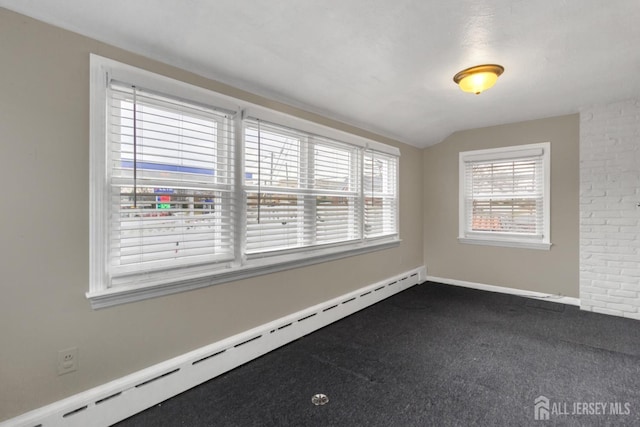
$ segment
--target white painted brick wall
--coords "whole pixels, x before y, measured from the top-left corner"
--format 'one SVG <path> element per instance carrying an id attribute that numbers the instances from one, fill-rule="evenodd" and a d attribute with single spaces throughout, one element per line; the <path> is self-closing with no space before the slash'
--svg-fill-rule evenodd
<path id="1" fill-rule="evenodd" d="M 580 118 L 580 297 L 582 309 L 607 314 L 626 317 L 640 320 L 640 209 L 637 205 L 640 201 L 640 100 L 629 100 L 610 104 L 594 106 L 582 110 Z"/>

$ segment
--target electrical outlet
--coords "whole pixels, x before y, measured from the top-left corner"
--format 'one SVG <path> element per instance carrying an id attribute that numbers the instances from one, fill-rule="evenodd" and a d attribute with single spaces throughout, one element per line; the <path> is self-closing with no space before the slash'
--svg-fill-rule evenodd
<path id="1" fill-rule="evenodd" d="M 78 348 L 76 347 L 58 351 L 58 361 L 57 365 L 58 375 L 62 375 L 71 372 L 76 371 L 78 367 Z"/>

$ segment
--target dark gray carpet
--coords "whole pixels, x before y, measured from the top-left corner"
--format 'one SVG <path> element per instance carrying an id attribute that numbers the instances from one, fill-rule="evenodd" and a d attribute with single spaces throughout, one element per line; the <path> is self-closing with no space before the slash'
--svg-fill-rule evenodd
<path id="1" fill-rule="evenodd" d="M 577 307 L 426 282 L 414 287 L 119 423 L 118 427 L 149 426 L 471 426 L 584 425 L 640 425 L 640 322 L 580 311 Z M 534 399 L 542 394 L 551 400 L 549 421 L 534 421 Z M 310 398 L 318 392 L 329 396 L 329 404 L 314 407 Z M 596 414 L 595 402 L 606 402 L 606 414 Z M 611 404 L 625 412 L 629 415 L 611 415 Z M 554 407 L 569 414 L 552 413 Z"/>

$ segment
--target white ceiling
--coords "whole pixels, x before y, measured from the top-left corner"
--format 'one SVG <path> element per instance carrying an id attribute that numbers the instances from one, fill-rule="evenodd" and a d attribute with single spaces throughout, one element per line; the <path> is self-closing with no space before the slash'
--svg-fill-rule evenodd
<path id="1" fill-rule="evenodd" d="M 581 106 L 640 96 L 640 0 L 241 0 L 0 0 L 1 6 L 198 74 L 420 147 L 432 145 L 459 130 L 578 112 Z M 451 79 L 458 70 L 482 63 L 499 63 L 506 69 L 494 88 L 478 96 L 460 91 Z"/>

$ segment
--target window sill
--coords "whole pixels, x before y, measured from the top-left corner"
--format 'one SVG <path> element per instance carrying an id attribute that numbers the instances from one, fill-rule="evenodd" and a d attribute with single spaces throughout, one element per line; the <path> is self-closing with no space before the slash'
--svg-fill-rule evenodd
<path id="1" fill-rule="evenodd" d="M 271 260 L 264 258 L 254 261 L 249 261 L 246 265 L 217 271 L 209 276 L 149 286 L 135 286 L 112 288 L 106 290 L 86 293 L 86 296 L 89 300 L 93 309 L 98 309 L 191 290 L 276 272 L 316 264 L 348 257 L 396 247 L 400 245 L 401 240 L 396 238 L 372 242 L 362 243 L 351 245 L 346 250 L 343 246 L 322 251 L 317 251 L 310 255 L 306 253 L 297 253 L 286 256 L 279 256 Z"/>
<path id="2" fill-rule="evenodd" d="M 505 240 L 480 238 L 458 237 L 458 241 L 461 243 L 467 244 L 491 246 L 506 247 L 526 249 L 545 250 L 550 250 L 552 244 L 544 242 L 525 241 L 519 240 Z"/>

